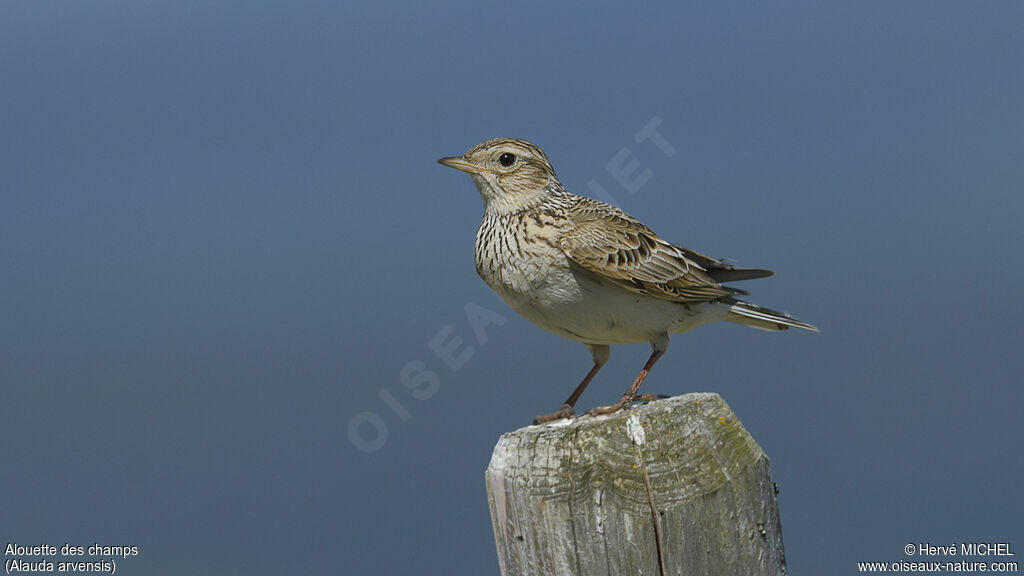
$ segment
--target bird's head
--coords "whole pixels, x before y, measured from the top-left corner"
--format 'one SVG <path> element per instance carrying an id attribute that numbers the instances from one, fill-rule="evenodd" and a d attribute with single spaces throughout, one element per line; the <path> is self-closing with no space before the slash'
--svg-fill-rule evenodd
<path id="1" fill-rule="evenodd" d="M 499 138 L 486 141 L 474 147 L 462 156 L 441 158 L 438 163 L 466 172 L 471 175 L 485 203 L 486 211 L 496 213 L 512 213 L 534 206 L 552 191 L 561 187 L 550 163 L 542 150 L 530 142 L 511 138 Z"/>

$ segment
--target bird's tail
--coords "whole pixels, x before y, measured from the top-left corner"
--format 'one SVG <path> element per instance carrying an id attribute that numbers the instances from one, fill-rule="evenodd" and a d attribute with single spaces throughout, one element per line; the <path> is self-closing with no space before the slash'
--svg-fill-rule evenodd
<path id="1" fill-rule="evenodd" d="M 788 315 L 739 300 L 731 299 L 727 304 L 731 313 L 727 320 L 736 323 L 745 325 L 764 330 L 777 331 L 795 327 L 817 332 L 819 330 L 814 326 L 796 319 Z"/>

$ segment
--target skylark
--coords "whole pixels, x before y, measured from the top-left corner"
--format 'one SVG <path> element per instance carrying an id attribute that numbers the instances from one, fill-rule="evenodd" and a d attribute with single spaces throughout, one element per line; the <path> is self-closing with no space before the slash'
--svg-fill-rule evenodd
<path id="1" fill-rule="evenodd" d="M 655 399 L 655 395 L 637 395 L 638 389 L 669 344 L 670 335 L 722 320 L 776 332 L 791 327 L 817 331 L 815 327 L 787 315 L 736 299 L 748 292 L 723 285 L 723 283 L 771 276 L 770 270 L 736 268 L 724 262 L 665 241 L 640 222 L 612 205 L 570 193 L 562 186 L 542 149 L 520 139 L 498 138 L 481 143 L 462 156 L 442 158 L 437 162 L 470 174 L 484 201 L 485 213 L 476 235 L 475 260 L 477 273 L 512 309 L 542 328 L 586 345 L 593 357 L 593 367 L 557 412 L 535 418 L 535 424 L 573 416 L 577 399 L 610 356 L 609 345 L 649 342 L 653 351 L 640 373 L 618 403 L 589 410 L 586 414 L 607 414 L 630 406 L 636 401 Z"/>

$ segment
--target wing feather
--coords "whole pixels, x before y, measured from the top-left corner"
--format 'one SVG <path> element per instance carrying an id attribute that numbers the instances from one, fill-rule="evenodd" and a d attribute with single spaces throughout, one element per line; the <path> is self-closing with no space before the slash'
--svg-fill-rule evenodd
<path id="1" fill-rule="evenodd" d="M 570 211 L 575 226 L 563 233 L 560 242 L 561 250 L 574 262 L 585 269 L 628 290 L 682 303 L 709 301 L 746 293 L 745 291 L 723 286 L 722 281 L 762 277 L 771 275 L 771 271 L 737 269 L 721 261 L 664 241 L 645 225 L 613 206 L 587 198 L 582 198 Z"/>

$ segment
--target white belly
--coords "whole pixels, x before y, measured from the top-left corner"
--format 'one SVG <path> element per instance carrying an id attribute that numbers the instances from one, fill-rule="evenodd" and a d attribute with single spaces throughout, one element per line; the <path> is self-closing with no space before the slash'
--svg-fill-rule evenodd
<path id="1" fill-rule="evenodd" d="M 589 344 L 621 344 L 656 341 L 666 334 L 683 332 L 701 325 L 723 319 L 728 313 L 724 306 L 705 303 L 686 305 L 637 294 L 600 279 L 592 274 L 570 264 L 564 256 L 558 255 L 541 265 L 534 261 L 502 266 L 495 270 L 479 270 L 481 277 L 517 312 L 534 323 L 561 336 Z"/>

